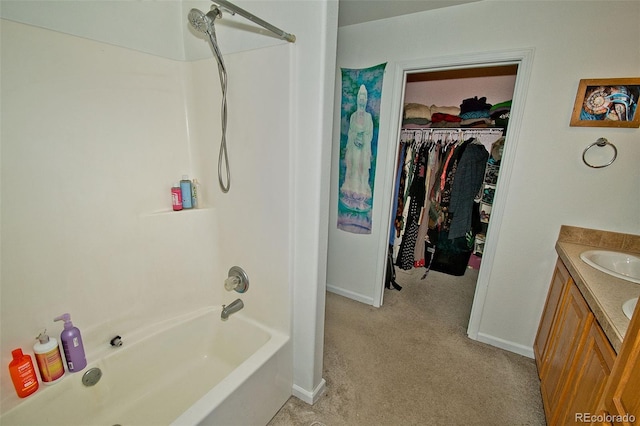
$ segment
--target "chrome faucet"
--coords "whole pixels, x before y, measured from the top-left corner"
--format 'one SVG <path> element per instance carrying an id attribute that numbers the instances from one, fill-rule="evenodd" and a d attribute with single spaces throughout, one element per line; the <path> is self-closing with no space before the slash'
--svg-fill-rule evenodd
<path id="1" fill-rule="evenodd" d="M 223 305 L 223 308 L 221 314 L 221 319 L 223 320 L 227 320 L 230 315 L 241 310 L 244 306 L 244 305 L 241 299 L 237 299 L 228 305 Z"/>

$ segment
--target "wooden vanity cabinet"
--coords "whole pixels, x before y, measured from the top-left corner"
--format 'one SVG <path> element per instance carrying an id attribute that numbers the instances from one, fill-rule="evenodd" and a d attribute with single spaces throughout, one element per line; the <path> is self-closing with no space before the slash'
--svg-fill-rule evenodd
<path id="1" fill-rule="evenodd" d="M 561 401 L 565 399 L 566 389 L 574 371 L 575 360 L 584 343 L 586 331 L 593 321 L 593 316 L 577 288 L 570 279 L 565 286 L 553 323 L 544 358 L 541 364 L 541 390 L 547 421 L 551 424 L 555 424 L 554 420 L 557 416 Z"/>
<path id="2" fill-rule="evenodd" d="M 640 302 L 636 307 L 611 374 L 600 401 L 598 413 L 601 417 L 593 424 L 610 425 L 630 425 L 640 421 Z"/>
<path id="3" fill-rule="evenodd" d="M 563 425 L 584 424 L 587 415 L 595 414 L 602 394 L 613 367 L 616 355 L 607 338 L 595 318 L 588 326 L 584 343 L 576 358 L 576 361 L 572 369 L 573 373 L 566 385 L 566 389 L 554 415 L 553 424 Z"/>
<path id="4" fill-rule="evenodd" d="M 548 346 L 548 342 L 556 312 L 561 299 L 562 293 L 570 279 L 570 274 L 560 259 L 558 258 L 554 271 L 551 283 L 540 322 L 535 341 L 533 346 L 534 354 L 539 376 L 541 375 L 542 363 L 545 358 L 545 353 Z"/>
<path id="5" fill-rule="evenodd" d="M 583 424 L 582 418 L 575 413 L 597 413 L 598 404 L 614 364 L 615 353 L 578 288 L 563 263 L 558 260 L 534 345 L 534 352 L 541 382 L 541 391 L 548 425 Z"/>

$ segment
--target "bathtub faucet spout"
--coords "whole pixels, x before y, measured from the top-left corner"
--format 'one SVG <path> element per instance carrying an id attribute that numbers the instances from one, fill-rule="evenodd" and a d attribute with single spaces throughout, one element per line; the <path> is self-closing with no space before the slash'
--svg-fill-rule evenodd
<path id="1" fill-rule="evenodd" d="M 237 299 L 228 305 L 223 305 L 223 308 L 221 314 L 221 319 L 223 320 L 227 320 L 230 315 L 241 310 L 244 306 L 244 305 L 241 299 Z"/>

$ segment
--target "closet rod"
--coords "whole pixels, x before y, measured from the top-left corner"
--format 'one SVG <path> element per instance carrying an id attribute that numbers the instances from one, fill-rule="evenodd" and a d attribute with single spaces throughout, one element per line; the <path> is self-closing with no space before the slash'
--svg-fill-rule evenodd
<path id="1" fill-rule="evenodd" d="M 418 142 L 432 140 L 434 135 L 447 135 L 448 139 L 455 136 L 455 140 L 462 140 L 468 137 L 473 136 L 481 137 L 487 135 L 498 135 L 502 136 L 504 133 L 504 128 L 453 128 L 446 127 L 442 128 L 401 128 L 400 141 L 404 143 L 412 140 Z"/>
<path id="2" fill-rule="evenodd" d="M 452 127 L 432 128 L 409 128 L 403 127 L 400 131 L 413 131 L 446 133 L 447 132 L 466 132 L 489 133 L 493 133 L 504 132 L 504 128 L 456 128 Z"/>
<path id="3" fill-rule="evenodd" d="M 503 134 L 504 128 L 448 128 L 443 128 L 401 128 L 401 136 L 411 134 L 415 136 L 419 134 L 424 138 L 425 138 L 434 134 L 446 134 L 453 135 L 455 134 L 463 136 L 468 135 Z"/>

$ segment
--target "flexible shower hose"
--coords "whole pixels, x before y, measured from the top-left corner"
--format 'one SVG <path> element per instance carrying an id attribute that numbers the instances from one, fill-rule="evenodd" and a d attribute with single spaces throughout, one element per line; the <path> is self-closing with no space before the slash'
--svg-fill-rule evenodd
<path id="1" fill-rule="evenodd" d="M 222 93 L 222 109 L 221 107 L 222 134 L 218 162 L 218 177 L 221 190 L 225 193 L 229 192 L 230 184 L 230 174 L 226 140 L 227 116 L 227 74 L 222 55 L 217 42 L 215 31 L 212 26 L 211 31 L 207 32 L 217 61 Z M 226 184 L 223 178 L 223 159 L 224 161 L 224 168 L 226 172 Z"/>

